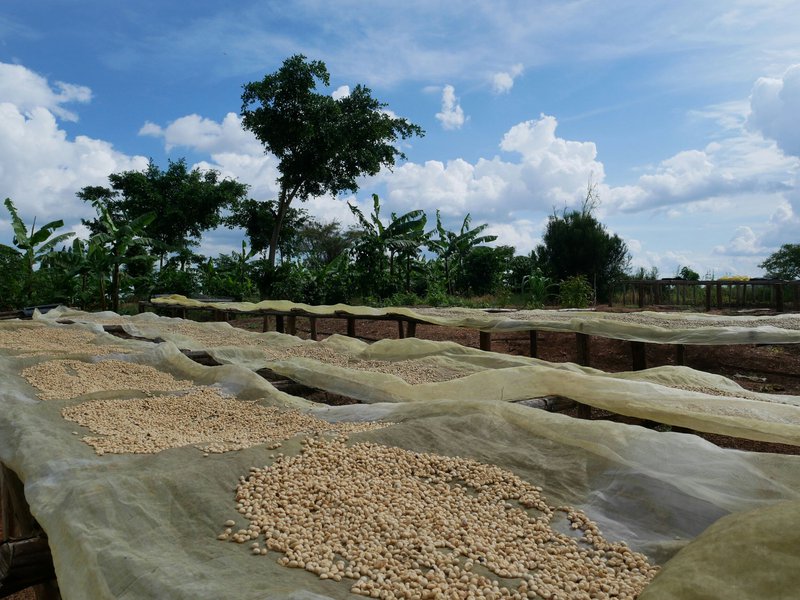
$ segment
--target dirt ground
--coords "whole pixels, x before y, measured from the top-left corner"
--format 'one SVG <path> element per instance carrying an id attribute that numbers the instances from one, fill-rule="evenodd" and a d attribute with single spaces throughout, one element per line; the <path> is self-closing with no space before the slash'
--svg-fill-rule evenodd
<path id="1" fill-rule="evenodd" d="M 775 345 L 684 346 L 684 364 L 688 367 L 728 377 L 746 389 L 766 393 L 800 395 L 800 344 Z M 627 341 L 590 337 L 589 366 L 608 372 L 630 371 L 632 367 L 631 344 Z M 537 357 L 552 362 L 577 362 L 577 347 L 575 333 L 538 332 Z M 416 338 L 443 341 L 453 341 L 469 347 L 479 348 L 479 334 L 476 330 L 419 324 L 416 330 Z M 800 447 L 788 445 L 737 439 L 719 435 L 700 433 L 702 437 L 720 446 L 745 450 L 800 455 Z M 530 356 L 530 338 L 528 332 L 492 334 L 492 351 L 517 355 Z M 368 342 L 399 337 L 397 322 L 356 320 L 356 336 Z M 648 367 L 676 364 L 676 345 L 646 344 L 646 359 Z M 342 319 L 317 319 L 318 340 L 335 333 L 346 334 L 346 321 Z M 247 329 L 261 331 L 263 320 L 258 318 L 231 321 L 232 325 Z M 309 320 L 299 317 L 297 321 L 297 335 L 302 338 L 309 338 Z M 591 418 L 627 421 L 625 417 L 593 409 Z"/>

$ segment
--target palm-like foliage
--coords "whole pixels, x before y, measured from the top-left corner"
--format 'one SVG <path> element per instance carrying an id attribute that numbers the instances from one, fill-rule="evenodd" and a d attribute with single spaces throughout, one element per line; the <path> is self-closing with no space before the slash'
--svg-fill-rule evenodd
<path id="1" fill-rule="evenodd" d="M 146 228 L 155 218 L 155 213 L 146 213 L 130 221 L 119 222 L 114 220 L 107 208 L 102 202 L 96 201 L 92 203 L 98 212 L 98 233 L 92 236 L 91 241 L 105 249 L 112 272 L 111 277 L 112 310 L 119 311 L 120 281 L 121 266 L 139 260 L 145 260 L 149 258 L 146 252 L 146 247 L 151 245 L 154 241 L 142 235 Z"/>
<path id="2" fill-rule="evenodd" d="M 57 245 L 72 236 L 74 232 L 53 235 L 56 230 L 64 226 L 63 220 L 55 220 L 41 226 L 37 231 L 35 217 L 29 231 L 17 212 L 16 208 L 10 198 L 6 198 L 4 203 L 11 216 L 11 222 L 14 233 L 13 244 L 21 251 L 24 258 L 24 265 L 25 271 L 23 279 L 22 295 L 26 302 L 32 299 L 34 273 L 36 265 L 42 261 L 45 257 L 52 253 Z"/>
<path id="3" fill-rule="evenodd" d="M 436 210 L 436 228 L 428 234 L 427 247 L 436 253 L 443 264 L 446 283 L 448 293 L 453 293 L 452 278 L 453 259 L 458 267 L 462 267 L 464 259 L 475 246 L 497 240 L 497 235 L 480 235 L 489 225 L 483 224 L 471 229 L 471 215 L 467 214 L 458 233 L 447 230 L 442 226 L 440 212 Z M 435 233 L 438 237 L 434 238 Z"/>
<path id="4" fill-rule="evenodd" d="M 373 212 L 367 218 L 359 208 L 348 204 L 351 211 L 357 218 L 363 230 L 360 238 L 356 244 L 356 251 L 365 265 L 368 273 L 372 275 L 384 273 L 388 253 L 389 282 L 394 282 L 396 256 L 404 260 L 406 285 L 407 289 L 410 284 L 411 263 L 418 253 L 420 248 L 426 244 L 426 235 L 424 231 L 427 219 L 423 210 L 413 210 L 399 216 L 392 212 L 389 225 L 384 225 L 380 218 L 380 200 L 377 194 L 373 194 Z"/>

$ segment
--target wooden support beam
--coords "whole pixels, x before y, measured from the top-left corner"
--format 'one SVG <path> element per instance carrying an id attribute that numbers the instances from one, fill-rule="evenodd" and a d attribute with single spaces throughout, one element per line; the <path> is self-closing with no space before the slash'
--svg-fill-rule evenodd
<path id="1" fill-rule="evenodd" d="M 491 332 L 486 332 L 480 331 L 480 338 L 479 345 L 481 350 L 486 351 L 491 351 Z"/>
<path id="2" fill-rule="evenodd" d="M 722 284 L 717 282 L 716 287 L 716 297 L 717 307 L 718 309 L 722 309 L 723 305 L 722 296 Z"/>
<path id="3" fill-rule="evenodd" d="M 632 370 L 636 371 L 639 370 L 643 370 L 647 368 L 646 359 L 646 346 L 645 342 L 639 341 L 630 341 L 631 348 L 632 362 Z"/>
<path id="4" fill-rule="evenodd" d="M 263 318 L 262 332 L 266 332 L 269 331 L 269 315 L 264 315 Z"/>
<path id="5" fill-rule="evenodd" d="M 310 339 L 316 341 L 317 339 L 317 317 L 311 316 L 310 315 L 309 319 Z"/>
<path id="6" fill-rule="evenodd" d="M 536 359 L 538 356 L 538 330 L 529 330 L 530 356 Z"/>
<path id="7" fill-rule="evenodd" d="M 407 324 L 406 333 L 406 337 L 416 337 L 416 325 L 417 325 L 416 321 L 409 321 Z"/>
<path id="8" fill-rule="evenodd" d="M 56 578 L 51 554 L 46 536 L 42 534 L 34 537 L 17 540 L 10 540 L 0 544 L 0 598 L 4 598 L 22 590 L 33 586 L 47 583 Z M 37 598 L 43 597 L 37 593 Z"/>
<path id="9" fill-rule="evenodd" d="M 285 330 L 284 319 L 283 315 L 275 315 L 276 332 L 281 333 L 285 333 Z"/>
<path id="10" fill-rule="evenodd" d="M 775 294 L 776 312 L 784 312 L 784 300 L 783 287 L 782 283 L 778 283 L 774 285 Z"/>
<path id="11" fill-rule="evenodd" d="M 577 363 L 582 366 L 589 366 L 590 362 L 590 346 L 589 339 L 590 341 L 589 335 L 577 332 L 576 335 Z"/>
<path id="12" fill-rule="evenodd" d="M 296 316 L 286 316 L 286 333 L 290 335 L 296 335 Z"/>
<path id="13" fill-rule="evenodd" d="M 705 284 L 705 308 L 706 312 L 707 312 L 711 311 L 711 285 L 709 284 Z"/>
<path id="14" fill-rule="evenodd" d="M 356 337 L 355 317 L 349 316 L 347 318 L 347 337 Z"/>
<path id="15" fill-rule="evenodd" d="M 36 598 L 42 600 L 55 600 L 60 599 L 56 583 L 52 562 L 44 533 L 39 525 L 31 514 L 25 497 L 23 484 L 15 473 L 0 462 L 0 515 L 2 519 L 2 536 L 8 540 L 0 546 L 0 599 L 20 590 L 36 584 Z"/>
<path id="16" fill-rule="evenodd" d="M 677 344 L 675 347 L 676 352 L 675 357 L 675 361 L 676 365 L 682 366 L 686 366 L 686 360 L 685 345 L 681 344 Z"/>
<path id="17" fill-rule="evenodd" d="M 583 419 L 591 419 L 591 407 L 592 406 L 580 403 L 577 403 L 577 417 Z"/>
<path id="18" fill-rule="evenodd" d="M 402 319 L 398 319 L 397 321 L 398 329 L 398 339 L 405 339 L 404 323 Z"/>

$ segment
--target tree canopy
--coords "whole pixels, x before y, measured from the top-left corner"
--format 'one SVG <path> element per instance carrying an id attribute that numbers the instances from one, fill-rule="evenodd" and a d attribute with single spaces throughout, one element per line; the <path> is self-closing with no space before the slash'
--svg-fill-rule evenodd
<path id="1" fill-rule="evenodd" d="M 616 235 L 609 234 L 603 224 L 598 221 L 592 213 L 596 202 L 593 189 L 590 185 L 586 200 L 581 210 L 564 211 L 561 215 L 555 214 L 549 217 L 543 237 L 543 243 L 536 248 L 538 265 L 545 275 L 559 281 L 563 281 L 582 274 L 593 285 L 598 301 L 607 300 L 614 282 L 622 277 L 630 262 L 627 246 L 623 240 Z"/>
<path id="2" fill-rule="evenodd" d="M 317 92 L 317 83 L 330 86 L 330 76 L 324 63 L 316 60 L 308 61 L 304 55 L 295 55 L 286 59 L 276 72 L 243 86 L 241 115 L 243 126 L 254 133 L 268 151 L 278 159 L 279 185 L 278 209 L 272 231 L 268 260 L 273 266 L 283 220 L 292 201 L 298 197 L 302 202 L 310 197 L 358 190 L 358 177 L 377 174 L 383 166 L 392 167 L 396 159 L 406 157 L 396 146 L 398 140 L 425 134 L 421 128 L 384 110 L 385 104 L 372 97 L 371 90 L 358 84 L 348 96 L 335 99 L 328 93 Z"/>
<path id="3" fill-rule="evenodd" d="M 116 221 L 132 220 L 151 212 L 156 216 L 146 227 L 144 234 L 154 242 L 156 254 L 161 257 L 196 243 L 203 232 L 219 225 L 221 210 L 243 199 L 247 193 L 247 185 L 228 179 L 221 179 L 215 170 L 201 171 L 197 169 L 189 170 L 184 159 L 176 161 L 169 161 L 167 169 L 162 171 L 151 159 L 145 171 L 127 171 L 109 175 L 110 187 L 88 186 L 81 189 L 76 196 L 88 202 L 101 201 L 112 219 Z M 94 234 L 100 230 L 99 220 L 87 223 Z"/>
<path id="4" fill-rule="evenodd" d="M 800 244 L 783 244 L 779 250 L 769 256 L 765 261 L 757 266 L 766 270 L 767 276 L 771 278 L 792 280 L 800 278 Z"/>

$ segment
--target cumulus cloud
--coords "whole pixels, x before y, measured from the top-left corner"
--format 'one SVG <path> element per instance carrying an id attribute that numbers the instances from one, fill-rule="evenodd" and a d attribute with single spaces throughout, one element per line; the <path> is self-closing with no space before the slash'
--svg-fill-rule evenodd
<path id="1" fill-rule="evenodd" d="M 66 121 L 78 121 L 77 114 L 64 108 L 64 104 L 75 103 L 86 103 L 90 101 L 92 96 L 91 91 L 88 87 L 64 82 L 55 82 L 52 87 L 44 77 L 20 65 L 4 63 L 0 62 L 0 102 L 13 104 L 20 113 L 28 113 L 38 108 L 44 108 L 59 118 Z"/>
<path id="2" fill-rule="evenodd" d="M 523 65 L 520 63 L 515 65 L 508 71 L 497 72 L 492 75 L 492 89 L 495 94 L 502 94 L 510 92 L 514 85 L 514 81 L 523 71 Z"/>
<path id="3" fill-rule="evenodd" d="M 519 155 L 516 160 L 497 157 L 490 159 L 481 158 L 473 164 L 460 158 L 445 162 L 405 163 L 390 173 L 381 174 L 391 201 L 404 209 L 419 208 L 430 210 L 440 208 L 443 214 L 457 216 L 470 212 L 479 218 L 487 218 L 494 221 L 520 218 L 520 213 L 539 212 L 551 212 L 554 207 L 573 206 L 579 203 L 583 196 L 589 179 L 599 182 L 604 178 L 603 166 L 596 158 L 596 148 L 593 143 L 566 140 L 556 135 L 557 119 L 543 115 L 537 120 L 526 121 L 511 128 L 504 136 L 499 148 L 507 153 Z"/>
<path id="4" fill-rule="evenodd" d="M 332 92 L 331 96 L 336 100 L 346 97 L 350 95 L 351 91 L 348 85 L 343 85 L 338 88 Z"/>
<path id="5" fill-rule="evenodd" d="M 762 77 L 757 80 L 753 87 L 750 98 L 750 113 L 746 123 L 750 129 L 761 132 L 764 136 L 775 140 L 779 147 L 787 154 L 800 156 L 800 108 L 800 63 L 791 67 L 779 78 Z"/>
<path id="6" fill-rule="evenodd" d="M 715 246 L 713 252 L 717 254 L 732 256 L 747 256 L 762 255 L 766 253 L 767 249 L 760 245 L 759 238 L 753 230 L 748 226 L 740 226 L 735 231 L 733 235 L 727 244 Z"/>
<path id="7" fill-rule="evenodd" d="M 466 119 L 464 112 L 455 94 L 455 88 L 451 85 L 446 85 L 442 91 L 442 107 L 441 112 L 435 114 L 436 118 L 440 122 L 444 130 L 460 129 L 463 125 Z"/>
<path id="8" fill-rule="evenodd" d="M 80 135 L 71 140 L 59 124 L 58 119 L 74 118 L 60 106 L 66 102 L 87 102 L 91 97 L 90 89 L 63 83 L 51 87 L 45 78 L 21 66 L 15 65 L 0 65 L 0 188 L 5 196 L 11 197 L 26 223 L 36 217 L 39 221 L 63 218 L 68 226 L 94 213 L 92 208 L 75 197 L 76 192 L 86 185 L 106 185 L 108 175 L 114 172 L 146 168 L 147 158 L 140 156 L 129 156 L 116 150 L 109 142 Z"/>
<path id="9" fill-rule="evenodd" d="M 249 154 L 258 154 L 263 152 L 263 147 L 252 133 L 242 128 L 240 117 L 234 113 L 228 113 L 220 123 L 193 113 L 170 122 L 165 128 L 151 122 L 146 122 L 139 131 L 139 135 L 162 138 L 167 152 L 176 147 L 184 147 L 209 154 L 231 152 Z"/>

